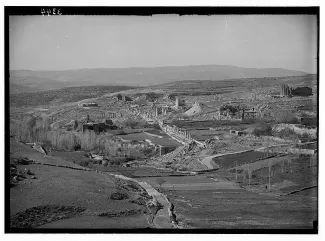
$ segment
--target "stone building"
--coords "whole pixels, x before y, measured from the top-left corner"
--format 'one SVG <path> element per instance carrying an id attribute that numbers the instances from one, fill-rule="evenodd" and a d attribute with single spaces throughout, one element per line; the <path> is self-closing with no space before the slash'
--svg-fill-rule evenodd
<path id="1" fill-rule="evenodd" d="M 309 87 L 300 87 L 294 88 L 290 87 L 287 85 L 281 85 L 281 95 L 286 96 L 311 96 L 312 94 L 312 89 Z"/>
<path id="2" fill-rule="evenodd" d="M 309 87 L 296 87 L 298 88 L 294 89 L 294 95 L 299 96 L 311 96 L 312 94 L 312 89 Z"/>
<path id="3" fill-rule="evenodd" d="M 114 125 L 112 121 L 112 120 L 107 119 L 103 122 L 97 123 L 87 123 L 82 126 L 82 132 L 89 131 L 93 131 L 97 134 L 101 133 L 102 132 L 106 132 L 108 130 L 113 130 L 117 129 L 117 126 Z"/>

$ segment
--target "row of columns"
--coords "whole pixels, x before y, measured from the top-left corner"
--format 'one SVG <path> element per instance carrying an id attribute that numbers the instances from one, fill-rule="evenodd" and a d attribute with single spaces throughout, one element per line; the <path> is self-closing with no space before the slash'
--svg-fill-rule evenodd
<path id="1" fill-rule="evenodd" d="M 190 140 L 194 139 L 192 137 L 192 136 L 189 131 L 182 129 L 178 128 L 180 127 L 175 126 L 171 127 L 167 125 L 165 127 L 165 131 L 168 132 L 172 132 L 178 135 L 183 138 Z"/>
<path id="2" fill-rule="evenodd" d="M 281 95 L 283 95 L 287 96 L 292 94 L 293 90 L 293 88 L 288 86 L 289 85 L 281 85 Z"/>
<path id="3" fill-rule="evenodd" d="M 107 115 L 108 118 L 116 118 L 117 116 L 117 114 L 112 112 L 108 112 Z M 104 114 L 103 112 L 104 116 L 102 117 L 105 117 L 105 112 Z"/>

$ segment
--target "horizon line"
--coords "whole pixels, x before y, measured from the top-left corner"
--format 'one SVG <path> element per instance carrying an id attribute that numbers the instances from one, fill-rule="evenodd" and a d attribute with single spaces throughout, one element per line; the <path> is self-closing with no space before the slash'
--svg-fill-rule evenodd
<path id="1" fill-rule="evenodd" d="M 121 67 L 105 67 L 85 68 L 76 68 L 70 69 L 52 70 L 48 70 L 42 69 L 38 70 L 28 69 L 9 69 L 9 71 L 22 71 L 47 72 L 53 71 L 57 72 L 64 71 L 68 71 L 87 70 L 106 69 L 129 69 L 146 68 L 150 69 L 157 68 L 165 68 L 180 67 L 184 67 L 203 66 L 226 66 L 239 68 L 250 69 L 281 69 L 286 70 L 299 72 L 303 72 L 307 74 L 317 74 L 317 70 L 315 73 L 303 71 L 304 70 L 298 70 L 290 69 L 279 67 L 268 67 L 264 68 L 248 67 L 242 67 L 234 65 L 213 64 L 212 64 L 192 64 L 188 65 L 178 65 L 168 66 L 170 65 L 162 66 L 141 66 Z"/>

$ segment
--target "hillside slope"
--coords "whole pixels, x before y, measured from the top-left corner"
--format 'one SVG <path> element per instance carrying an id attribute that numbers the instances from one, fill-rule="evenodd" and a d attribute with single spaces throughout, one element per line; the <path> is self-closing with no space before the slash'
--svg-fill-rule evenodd
<path id="1" fill-rule="evenodd" d="M 67 70 L 63 71 L 42 71 L 14 70 L 10 71 L 10 85 L 14 87 L 12 93 L 29 92 L 34 89 L 36 93 L 39 90 L 49 90 L 77 86 L 104 85 L 122 85 L 145 86 L 161 84 L 177 81 L 186 80 L 222 80 L 242 78 L 257 78 L 270 77 L 299 76 L 309 74 L 304 72 L 275 68 L 258 69 L 256 68 L 245 68 L 223 65 L 199 65 L 197 66 L 157 67 L 151 68 L 130 68 L 110 69 L 106 68 L 92 69 Z"/>
<path id="2" fill-rule="evenodd" d="M 110 93 L 126 90 L 134 89 L 136 87 L 130 86 L 84 86 L 80 87 L 69 87 L 57 90 L 43 91 L 35 93 L 18 93 L 10 95 L 10 107 L 31 106 L 48 105 L 69 103 L 72 102 L 76 102 L 85 99 L 97 97 Z"/>

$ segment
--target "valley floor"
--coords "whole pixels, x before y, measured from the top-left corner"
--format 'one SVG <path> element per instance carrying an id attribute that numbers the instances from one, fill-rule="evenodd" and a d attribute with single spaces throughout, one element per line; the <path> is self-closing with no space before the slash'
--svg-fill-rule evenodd
<path id="1" fill-rule="evenodd" d="M 135 177 L 138 183 L 145 183 L 149 195 L 154 196 L 157 201 L 164 205 L 163 209 L 154 214 L 145 206 L 133 201 L 140 197 L 140 193 L 130 189 L 124 191 L 128 198 L 120 200 L 113 200 L 109 197 L 114 193 L 119 192 L 121 188 L 112 176 L 94 170 L 84 171 L 88 169 L 58 157 L 45 156 L 32 149 L 28 146 L 18 142 L 11 138 L 10 143 L 10 155 L 26 157 L 40 163 L 47 163 L 60 166 L 51 166 L 32 163 L 28 165 L 18 165 L 18 169 L 22 171 L 27 167 L 36 178 L 28 177 L 15 186 L 10 188 L 10 206 L 11 224 L 15 227 L 49 229 L 53 228 L 86 229 L 98 228 L 103 229 L 170 228 L 174 227 L 167 215 L 169 215 L 168 204 L 159 193 L 163 193 L 172 204 L 177 227 L 188 229 L 244 229 L 313 229 L 313 221 L 318 220 L 317 213 L 317 199 L 297 194 L 278 197 L 270 195 L 261 195 L 247 190 L 221 176 L 216 173 L 208 173 L 191 176 L 170 176 L 162 170 L 160 176 Z M 59 167 L 62 165 L 83 169 L 79 170 Z M 67 208 L 72 208 L 74 212 L 69 213 Z M 22 217 L 28 218 L 26 222 L 22 221 Z"/>

